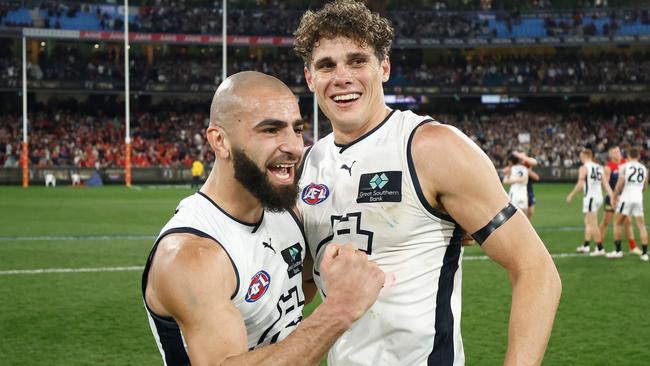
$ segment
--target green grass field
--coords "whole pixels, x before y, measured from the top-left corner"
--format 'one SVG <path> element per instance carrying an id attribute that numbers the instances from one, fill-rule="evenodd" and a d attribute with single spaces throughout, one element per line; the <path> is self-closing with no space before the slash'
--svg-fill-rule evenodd
<path id="1" fill-rule="evenodd" d="M 140 292 L 141 268 L 157 233 L 174 211 L 178 200 L 192 192 L 187 187 L 127 189 L 122 187 L 45 189 L 41 187 L 0 187 L 0 365 L 160 365 L 161 361 L 147 323 Z M 650 263 L 641 263 L 636 255 L 631 255 L 617 261 L 583 256 L 556 257 L 555 261 L 563 280 L 563 295 L 544 365 L 650 365 Z M 467 365 L 499 365 L 506 348 L 507 322 L 510 303 L 510 287 L 505 271 L 491 261 L 478 259 L 464 261 L 462 331 L 464 338 Z M 572 187 L 562 184 L 536 185 L 538 204 L 533 223 L 552 254 L 573 253 L 582 240 L 581 199 L 568 206 L 563 199 Z M 10 271 L 49 269 L 79 269 L 83 268 L 103 270 L 47 273 L 16 273 Z M 479 247 L 466 249 L 465 257 L 477 259 L 482 253 Z M 607 250 L 612 250 L 611 229 L 605 241 Z"/>

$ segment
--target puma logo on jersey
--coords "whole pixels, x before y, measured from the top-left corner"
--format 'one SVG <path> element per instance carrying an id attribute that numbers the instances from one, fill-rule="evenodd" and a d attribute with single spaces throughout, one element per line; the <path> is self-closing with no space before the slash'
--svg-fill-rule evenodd
<path id="1" fill-rule="evenodd" d="M 341 165 L 340 169 L 343 169 L 348 171 L 350 176 L 351 176 L 351 171 L 353 166 L 356 162 L 357 161 L 353 161 L 351 165 L 349 166 L 345 164 Z"/>
<path id="2" fill-rule="evenodd" d="M 276 254 L 276 252 L 274 248 L 272 246 L 271 242 L 271 238 L 269 238 L 269 242 L 268 243 L 263 241 L 263 243 L 262 243 L 264 248 L 267 248 L 271 250 Z"/>

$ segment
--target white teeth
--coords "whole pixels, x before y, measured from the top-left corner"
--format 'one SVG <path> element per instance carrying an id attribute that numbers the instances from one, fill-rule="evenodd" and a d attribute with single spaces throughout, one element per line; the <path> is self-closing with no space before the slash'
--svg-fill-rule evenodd
<path id="1" fill-rule="evenodd" d="M 356 93 L 350 93 L 352 94 L 340 95 L 334 96 L 333 99 L 335 101 L 342 101 L 355 100 L 359 98 L 360 96 L 360 94 Z"/>

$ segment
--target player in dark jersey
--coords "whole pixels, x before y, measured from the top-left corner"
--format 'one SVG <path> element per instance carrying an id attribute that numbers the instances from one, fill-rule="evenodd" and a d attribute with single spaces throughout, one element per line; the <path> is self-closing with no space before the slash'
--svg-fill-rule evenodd
<path id="1" fill-rule="evenodd" d="M 617 146 L 611 146 L 608 150 L 608 154 L 609 160 L 605 166 L 604 173 L 604 179 L 608 182 L 613 191 L 615 189 L 619 174 L 619 167 L 627 161 L 622 156 L 620 148 Z M 612 206 L 611 197 L 607 195 L 604 202 L 604 210 L 605 212 L 600 227 L 602 238 L 605 238 L 610 223 L 614 215 L 615 207 Z M 633 229 L 630 220 L 627 216 L 624 221 L 623 221 L 626 235 L 629 242 L 630 253 L 641 255 L 642 251 L 636 246 Z"/>

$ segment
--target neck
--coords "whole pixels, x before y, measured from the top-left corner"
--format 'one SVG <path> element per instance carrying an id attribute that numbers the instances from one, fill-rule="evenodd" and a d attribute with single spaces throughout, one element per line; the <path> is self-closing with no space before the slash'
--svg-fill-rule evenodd
<path id="1" fill-rule="evenodd" d="M 336 123 L 332 122 L 334 129 L 334 138 L 336 143 L 344 145 L 353 142 L 367 133 L 379 125 L 390 114 L 391 110 L 388 106 L 382 104 L 382 107 L 367 121 L 358 127 L 354 128 L 351 130 L 347 131 L 343 129 L 337 128 Z"/>
<path id="2" fill-rule="evenodd" d="M 234 173 L 231 167 L 216 163 L 214 167 L 200 191 L 209 197 L 226 212 L 233 217 L 243 222 L 250 223 L 258 223 L 262 216 L 263 208 L 260 202 L 244 187 L 234 178 Z"/>

